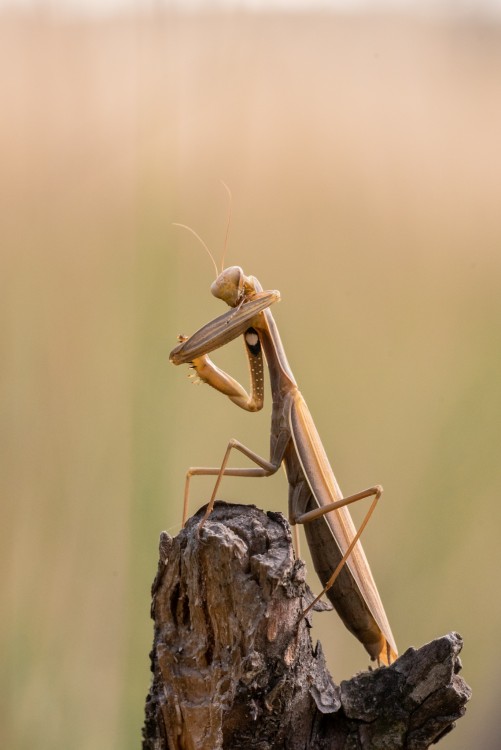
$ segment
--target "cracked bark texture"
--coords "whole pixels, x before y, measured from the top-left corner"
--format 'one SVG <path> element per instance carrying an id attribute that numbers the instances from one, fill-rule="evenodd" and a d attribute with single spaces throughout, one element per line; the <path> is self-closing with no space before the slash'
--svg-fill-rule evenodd
<path id="1" fill-rule="evenodd" d="M 459 675 L 462 638 L 452 632 L 416 650 L 410 648 L 390 667 L 363 672 L 337 686 L 329 675 L 320 644 L 312 645 L 308 622 L 300 615 L 313 596 L 305 582 L 304 562 L 294 559 L 289 524 L 280 513 L 265 513 L 253 506 L 220 503 L 199 532 L 200 511 L 173 540 L 165 532 L 161 535 L 159 568 L 153 586 L 154 645 L 150 655 L 153 678 L 147 700 L 142 750 L 350 750 L 420 750 L 430 746 L 450 731 L 463 713 L 472 691 Z"/>

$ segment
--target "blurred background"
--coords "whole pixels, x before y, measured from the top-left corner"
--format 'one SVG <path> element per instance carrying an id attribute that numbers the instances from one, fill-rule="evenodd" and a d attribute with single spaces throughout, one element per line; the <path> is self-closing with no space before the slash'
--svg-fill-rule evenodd
<path id="1" fill-rule="evenodd" d="M 269 402 L 261 414 L 246 414 L 207 386 L 194 387 L 167 359 L 179 333 L 189 334 L 224 310 L 208 291 L 214 271 L 202 247 L 173 221 L 190 224 L 221 259 L 228 208 L 222 178 L 233 192 L 233 214 L 226 264 L 238 264 L 283 295 L 274 312 L 291 363 L 345 494 L 382 482 L 386 491 L 363 541 L 401 653 L 455 629 L 465 638 L 463 675 L 475 692 L 465 717 L 440 746 L 445 750 L 488 749 L 499 746 L 497 669 L 501 605 L 499 596 L 501 291 L 501 15 L 497 3 L 312 2 L 307 13 L 301 2 L 149 3 L 6 1 L 0 2 L 0 250 L 2 575 L 0 744 L 5 748 L 131 749 L 139 746 L 152 636 L 149 606 L 160 530 L 179 531 L 184 475 L 188 465 L 219 465 L 229 437 L 236 437 L 266 456 L 269 438 Z M 337 682 L 368 666 L 367 655 L 332 613 L 317 614 L 313 635 L 321 640 Z M 287 512 L 287 485 L 281 472 L 269 480 L 224 480 L 220 497 Z M 246 384 L 247 374 L 241 341 L 213 357 Z M 193 481 L 192 511 L 208 499 L 211 481 Z"/>

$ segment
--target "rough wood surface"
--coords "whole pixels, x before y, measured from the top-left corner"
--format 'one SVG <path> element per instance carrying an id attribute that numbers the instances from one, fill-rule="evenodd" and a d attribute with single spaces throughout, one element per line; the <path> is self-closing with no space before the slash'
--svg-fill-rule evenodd
<path id="1" fill-rule="evenodd" d="M 399 748 L 418 750 L 428 747 L 453 728 L 454 722 L 464 714 L 471 691 L 459 674 L 462 638 L 453 632 L 416 650 L 410 648 L 390 667 L 361 673 L 337 686 L 333 683 L 326 666 L 320 644 L 312 646 L 308 624 L 300 615 L 312 596 L 306 584 L 304 564 L 294 559 L 288 523 L 280 513 L 264 513 L 255 507 L 219 503 L 199 534 L 200 515 L 194 516 L 175 539 L 161 534 L 159 569 L 153 585 L 152 616 L 156 625 L 151 660 L 153 678 L 146 704 L 146 717 L 143 732 L 143 750 L 280 750 L 391 750 Z"/>

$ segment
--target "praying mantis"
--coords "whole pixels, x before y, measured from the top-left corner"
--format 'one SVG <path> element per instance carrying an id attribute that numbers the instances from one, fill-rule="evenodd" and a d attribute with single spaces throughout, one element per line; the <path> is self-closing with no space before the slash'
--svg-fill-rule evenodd
<path id="1" fill-rule="evenodd" d="M 281 298 L 278 291 L 264 291 L 256 277 L 246 275 L 238 265 L 223 269 L 211 286 L 212 294 L 226 303 L 230 309 L 201 328 L 190 337 L 179 336 L 179 343 L 170 354 L 170 360 L 174 365 L 189 364 L 200 380 L 208 384 L 245 410 L 252 412 L 262 409 L 264 397 L 264 354 L 268 366 L 273 404 L 272 409 L 269 459 L 263 458 L 234 438 L 229 441 L 221 466 L 213 468 L 193 467 L 186 474 L 183 524 L 187 518 L 190 478 L 194 475 L 208 475 L 217 477 L 202 523 L 210 515 L 223 476 L 259 477 L 272 475 L 284 464 L 289 486 L 289 520 L 291 524 L 303 524 L 315 569 L 324 589 L 308 607 L 307 612 L 325 592 L 345 625 L 363 645 L 373 660 L 388 665 L 397 658 L 397 647 L 366 557 L 359 539 L 383 491 L 379 484 L 347 497 L 343 497 L 310 413 L 289 365 L 270 306 Z M 236 380 L 213 363 L 207 355 L 242 335 L 250 368 L 250 394 Z M 350 504 L 367 497 L 374 498 L 367 513 L 357 531 L 348 509 Z M 250 468 L 228 468 L 228 461 L 232 450 L 238 450 L 257 466 Z"/>

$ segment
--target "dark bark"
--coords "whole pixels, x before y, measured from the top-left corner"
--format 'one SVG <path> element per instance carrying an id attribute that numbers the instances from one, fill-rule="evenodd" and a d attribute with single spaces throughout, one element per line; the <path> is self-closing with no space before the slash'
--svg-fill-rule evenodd
<path id="1" fill-rule="evenodd" d="M 156 625 L 151 659 L 153 679 L 146 705 L 143 750 L 240 750 L 368 750 L 405 748 L 415 750 L 429 747 L 454 727 L 454 722 L 463 715 L 471 690 L 459 675 L 462 638 L 453 632 L 416 650 L 410 648 L 390 667 L 361 673 L 337 686 L 328 673 L 320 644 L 312 646 L 308 622 L 300 615 L 313 596 L 306 584 L 304 563 L 294 559 L 288 523 L 280 513 L 264 513 L 255 507 L 219 503 L 199 533 L 200 515 L 195 516 L 174 540 L 162 533 L 158 573 L 153 585 L 152 616 Z"/>

